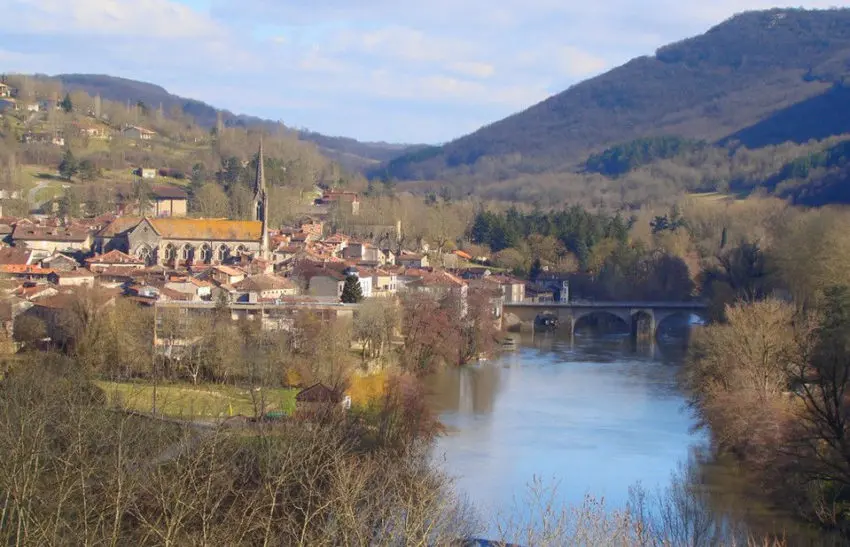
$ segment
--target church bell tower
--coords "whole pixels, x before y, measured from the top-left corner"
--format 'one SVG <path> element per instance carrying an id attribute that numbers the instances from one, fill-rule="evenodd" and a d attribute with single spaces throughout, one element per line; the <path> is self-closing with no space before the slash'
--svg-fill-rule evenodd
<path id="1" fill-rule="evenodd" d="M 269 258 L 268 214 L 268 196 L 264 172 L 264 159 L 262 137 L 259 146 L 257 167 L 255 183 L 254 206 L 254 216 L 253 220 L 262 222 L 262 236 L 260 254 L 261 258 L 265 259 Z"/>

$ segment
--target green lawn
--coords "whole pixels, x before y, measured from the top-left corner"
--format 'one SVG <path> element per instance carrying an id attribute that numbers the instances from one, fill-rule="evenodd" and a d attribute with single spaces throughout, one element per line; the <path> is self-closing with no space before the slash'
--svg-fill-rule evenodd
<path id="1" fill-rule="evenodd" d="M 169 416 L 187 418 L 224 418 L 236 415 L 254 416 L 254 411 L 250 391 L 239 387 L 219 385 L 165 384 L 157 386 L 157 411 Z M 145 412 L 152 411 L 153 388 L 152 384 L 142 383 L 124 383 L 97 381 L 97 385 L 103 389 L 112 404 L 119 404 L 125 408 Z M 264 390 L 266 404 L 265 411 L 282 411 L 290 415 L 294 410 L 296 389 L 278 388 Z"/>

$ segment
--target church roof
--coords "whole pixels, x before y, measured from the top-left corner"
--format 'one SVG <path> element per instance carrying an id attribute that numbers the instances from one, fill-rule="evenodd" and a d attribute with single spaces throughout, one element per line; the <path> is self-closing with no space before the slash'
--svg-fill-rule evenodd
<path id="1" fill-rule="evenodd" d="M 175 218 L 149 218 L 149 222 L 160 236 L 165 239 L 200 240 L 229 241 L 259 241 L 262 236 L 262 222 L 220 219 Z M 115 237 L 137 226 L 143 219 L 139 217 L 119 217 L 98 234 L 101 237 Z"/>
<path id="2" fill-rule="evenodd" d="M 262 237 L 263 224 L 259 221 L 249 221 L 217 219 L 165 218 L 150 219 L 150 223 L 163 238 L 170 239 L 203 240 L 234 241 L 259 241 Z"/>

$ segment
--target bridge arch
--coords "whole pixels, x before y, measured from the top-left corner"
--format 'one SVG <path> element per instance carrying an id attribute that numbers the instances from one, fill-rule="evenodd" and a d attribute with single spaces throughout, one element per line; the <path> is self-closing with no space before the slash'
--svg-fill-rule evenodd
<path id="1" fill-rule="evenodd" d="M 600 309 L 575 310 L 572 315 L 572 321 L 571 334 L 574 334 L 576 330 L 582 322 L 593 317 L 601 318 L 604 317 L 613 317 L 621 324 L 625 332 L 629 331 L 631 327 L 631 316 L 628 310 L 606 309 L 602 308 Z"/>
<path id="2" fill-rule="evenodd" d="M 708 319 L 708 314 L 707 310 L 670 310 L 664 311 L 656 312 L 656 322 L 655 329 L 659 333 L 669 328 L 672 319 L 684 319 L 690 323 L 691 316 L 696 316 L 704 321 Z"/>

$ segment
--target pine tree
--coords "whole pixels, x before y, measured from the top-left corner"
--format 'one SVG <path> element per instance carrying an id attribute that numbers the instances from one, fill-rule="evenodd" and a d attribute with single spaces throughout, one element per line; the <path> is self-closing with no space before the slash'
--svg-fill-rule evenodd
<path id="1" fill-rule="evenodd" d="M 58 104 L 64 112 L 69 113 L 73 110 L 73 104 L 69 94 L 67 92 L 63 100 Z"/>
<path id="2" fill-rule="evenodd" d="M 531 266 L 529 273 L 529 279 L 532 281 L 536 281 L 539 277 L 542 272 L 542 266 L 540 258 L 535 258 Z"/>
<path id="3" fill-rule="evenodd" d="M 70 148 L 66 148 L 58 168 L 60 175 L 65 179 L 69 181 L 77 174 L 79 167 L 77 162 Z"/>
<path id="4" fill-rule="evenodd" d="M 341 297 L 341 301 L 348 304 L 355 303 L 359 303 L 363 298 L 362 290 L 359 279 L 355 275 L 350 275 L 346 277 Z"/>

